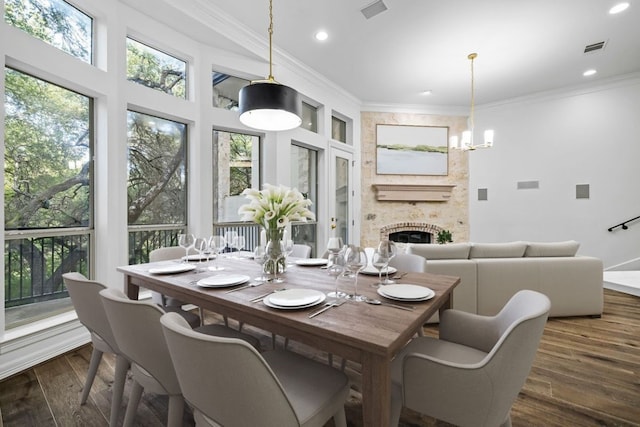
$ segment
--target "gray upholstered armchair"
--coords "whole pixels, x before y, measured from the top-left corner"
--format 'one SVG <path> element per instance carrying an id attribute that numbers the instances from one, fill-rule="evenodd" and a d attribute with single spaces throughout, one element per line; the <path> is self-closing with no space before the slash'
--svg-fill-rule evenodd
<path id="1" fill-rule="evenodd" d="M 442 317 L 439 329 L 440 338 L 419 337 L 411 341 L 395 360 L 392 370 L 392 394 L 391 425 L 397 426 L 402 406 L 459 426 L 487 426 L 510 425 L 510 410 L 530 371 L 545 325 L 550 307 L 549 299 L 544 295 L 535 291 L 526 290 L 516 293 L 496 316 L 489 317 L 448 309 Z"/>

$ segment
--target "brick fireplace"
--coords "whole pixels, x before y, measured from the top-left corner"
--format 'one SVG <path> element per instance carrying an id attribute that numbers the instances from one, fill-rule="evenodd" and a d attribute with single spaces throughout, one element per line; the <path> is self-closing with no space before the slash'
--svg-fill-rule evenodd
<path id="1" fill-rule="evenodd" d="M 380 240 L 387 239 L 397 242 L 404 243 L 435 243 L 437 239 L 437 235 L 439 231 L 444 230 L 440 227 L 432 224 L 421 222 L 401 222 L 397 223 L 391 224 L 385 226 L 380 229 Z"/>

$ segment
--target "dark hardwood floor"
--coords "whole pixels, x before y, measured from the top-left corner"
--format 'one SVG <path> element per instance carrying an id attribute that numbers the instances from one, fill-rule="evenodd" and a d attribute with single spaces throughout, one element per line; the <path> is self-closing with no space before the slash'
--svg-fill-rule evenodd
<path id="1" fill-rule="evenodd" d="M 511 411 L 513 426 L 640 426 L 640 298 L 605 289 L 605 310 L 602 318 L 575 317 L 549 320 L 530 375 Z M 107 426 L 114 365 L 113 357 L 104 357 L 86 405 L 80 406 L 78 402 L 88 367 L 91 347 L 87 345 L 0 382 L 0 426 Z M 167 398 L 144 393 L 137 415 L 137 426 L 161 426 L 166 422 Z M 352 394 L 346 407 L 349 426 L 361 426 L 358 386 L 358 366 L 348 363 L 347 370 L 353 381 Z M 445 423 L 405 410 L 402 417 L 403 426 L 446 426 Z M 326 361 L 326 355 L 292 342 L 292 349 Z M 250 333 L 259 335 L 265 348 L 270 347 L 270 335 L 256 329 L 249 329 Z M 185 411 L 184 426 L 193 426 L 192 415 Z M 431 326 L 424 329 L 428 335 L 436 335 L 438 328 Z M 128 400 L 129 385 L 126 385 L 124 402 Z M 209 321 L 214 321 L 216 316 L 211 314 Z"/>

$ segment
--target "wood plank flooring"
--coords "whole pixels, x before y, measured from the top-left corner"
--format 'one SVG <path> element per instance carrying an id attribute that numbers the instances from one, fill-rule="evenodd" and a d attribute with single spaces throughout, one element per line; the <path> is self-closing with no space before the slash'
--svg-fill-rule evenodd
<path id="1" fill-rule="evenodd" d="M 577 317 L 552 319 L 548 321 L 531 373 L 511 411 L 513 426 L 640 426 L 640 298 L 605 289 L 605 311 L 602 318 Z M 104 356 L 86 405 L 79 406 L 80 393 L 86 377 L 92 346 L 87 345 L 0 382 L 0 427 L 53 426 L 107 426 L 115 361 L 113 357 Z M 160 426 L 165 424 L 168 403 L 166 398 L 145 393 L 136 418 L 136 426 Z M 361 409 L 358 390 L 360 380 L 357 365 L 349 363 L 346 369 L 353 381 L 352 394 L 346 407 L 349 426 L 361 426 Z M 401 425 L 408 427 L 423 426 L 446 426 L 447 424 L 404 409 Z M 326 354 L 292 342 L 291 348 L 320 360 L 326 360 Z M 264 347 L 270 347 L 270 334 L 256 329 L 249 329 L 250 333 L 259 336 Z M 194 426 L 192 415 L 187 410 L 182 423 L 186 426 Z M 437 335 L 437 327 L 431 326 L 424 329 L 427 335 Z M 124 403 L 128 400 L 130 383 L 125 389 Z M 210 315 L 208 321 L 215 321 L 216 315 Z M 123 405 L 121 419 L 125 416 Z"/>

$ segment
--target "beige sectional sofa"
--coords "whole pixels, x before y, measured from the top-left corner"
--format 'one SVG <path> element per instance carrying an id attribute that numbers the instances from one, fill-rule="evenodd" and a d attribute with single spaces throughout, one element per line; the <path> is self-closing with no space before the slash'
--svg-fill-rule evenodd
<path id="1" fill-rule="evenodd" d="M 550 317 L 589 315 L 601 316 L 603 306 L 603 265 L 600 259 L 587 256 L 575 256 L 580 243 L 574 241 L 543 243 L 518 241 L 506 243 L 454 243 L 442 245 L 436 244 L 407 244 L 406 252 L 423 256 L 427 262 L 427 272 L 437 274 L 457 276 L 461 278 L 461 282 L 454 291 L 453 308 L 483 315 L 494 315 L 500 310 L 512 295 L 523 288 L 542 292 L 551 299 Z"/>

